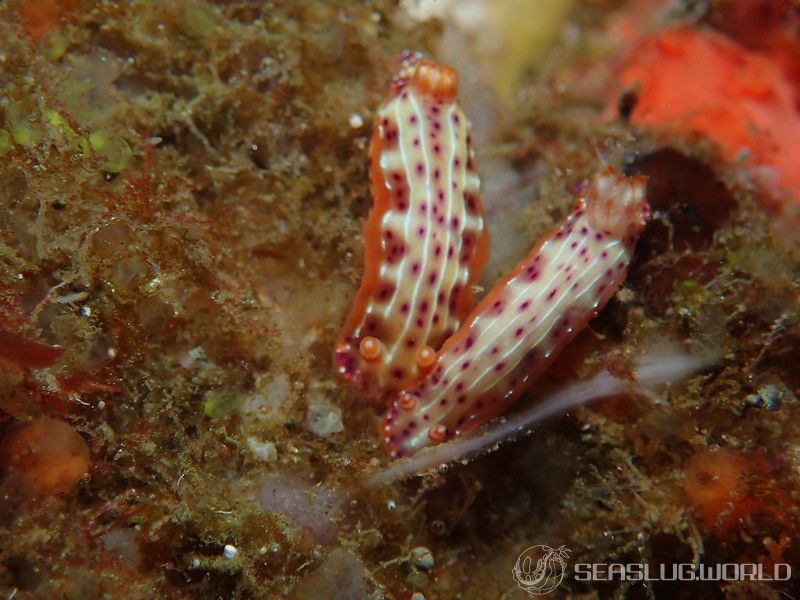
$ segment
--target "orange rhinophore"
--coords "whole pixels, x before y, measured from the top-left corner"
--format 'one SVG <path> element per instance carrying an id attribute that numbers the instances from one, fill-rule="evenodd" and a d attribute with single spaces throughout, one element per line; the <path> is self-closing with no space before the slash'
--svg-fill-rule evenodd
<path id="1" fill-rule="evenodd" d="M 401 70 L 393 80 L 390 96 L 377 112 L 369 154 L 373 205 L 364 227 L 365 271 L 355 302 L 344 326 L 335 351 L 335 367 L 338 373 L 365 393 L 376 396 L 405 388 L 429 368 L 440 344 L 458 328 L 473 306 L 472 289 L 487 259 L 488 240 L 479 193 L 479 181 L 470 144 L 469 123 L 456 101 L 459 81 L 453 69 L 424 60 L 417 54 L 404 55 Z"/>

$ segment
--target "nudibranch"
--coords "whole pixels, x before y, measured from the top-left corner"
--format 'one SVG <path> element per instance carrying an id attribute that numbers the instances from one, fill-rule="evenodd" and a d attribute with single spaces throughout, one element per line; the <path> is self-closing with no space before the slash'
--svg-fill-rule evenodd
<path id="1" fill-rule="evenodd" d="M 382 436 L 389 452 L 396 457 L 410 455 L 423 447 L 471 432 L 505 410 L 541 376 L 562 350 L 606 304 L 625 278 L 637 238 L 649 215 L 644 177 L 627 178 L 607 169 L 590 181 L 566 221 L 542 239 L 505 279 L 492 289 L 467 318 L 463 326 L 443 344 L 429 373 L 411 387 L 399 393 L 382 423 Z"/>
<path id="2" fill-rule="evenodd" d="M 458 79 L 453 69 L 424 60 L 419 54 L 405 54 L 388 99 L 377 112 L 369 153 L 369 168 L 373 204 L 364 227 L 365 272 L 352 309 L 346 320 L 335 350 L 334 361 L 337 372 L 365 393 L 377 396 L 405 389 L 432 366 L 436 350 L 458 328 L 474 305 L 472 289 L 487 259 L 488 240 L 479 193 L 480 182 L 475 167 L 468 120 L 457 103 Z"/>

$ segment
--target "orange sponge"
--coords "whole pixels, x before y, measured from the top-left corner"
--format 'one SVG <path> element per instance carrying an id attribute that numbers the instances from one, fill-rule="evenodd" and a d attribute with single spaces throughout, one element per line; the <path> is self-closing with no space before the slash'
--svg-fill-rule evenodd
<path id="1" fill-rule="evenodd" d="M 662 32 L 632 49 L 620 73 L 621 86 L 616 99 L 629 90 L 636 94 L 636 101 L 628 117 L 633 123 L 652 126 L 677 134 L 703 134 L 718 142 L 727 161 L 743 160 L 746 165 L 759 168 L 757 172 L 766 176 L 767 183 L 776 184 L 800 202 L 800 120 L 793 88 L 784 71 L 772 58 L 746 49 L 722 35 L 706 30 L 675 29 Z"/>
<path id="2" fill-rule="evenodd" d="M 40 417 L 30 423 L 11 430 L 0 443 L 0 464 L 17 485 L 35 495 L 49 495 L 70 491 L 88 471 L 90 454 L 87 444 L 78 432 L 69 424 L 61 420 L 45 417 Z"/>

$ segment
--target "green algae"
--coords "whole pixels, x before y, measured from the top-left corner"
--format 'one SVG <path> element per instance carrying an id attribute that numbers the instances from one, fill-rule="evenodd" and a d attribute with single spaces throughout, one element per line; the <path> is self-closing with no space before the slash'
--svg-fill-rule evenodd
<path id="1" fill-rule="evenodd" d="M 118 173 L 125 169 L 129 162 L 132 156 L 132 151 L 128 143 L 121 137 L 108 130 L 99 130 L 90 134 L 88 139 L 91 149 L 103 159 L 100 163 L 100 168 L 105 171 L 112 173 Z"/>
<path id="2" fill-rule="evenodd" d="M 0 129 L 0 155 L 5 154 L 10 149 L 12 144 L 12 140 L 11 136 L 8 131 L 4 129 Z"/>
<path id="3" fill-rule="evenodd" d="M 6 119 L 11 137 L 16 144 L 28 147 L 39 143 L 44 137 L 44 132 L 38 120 L 37 111 L 30 109 L 24 102 L 12 101 L 6 109 Z"/>

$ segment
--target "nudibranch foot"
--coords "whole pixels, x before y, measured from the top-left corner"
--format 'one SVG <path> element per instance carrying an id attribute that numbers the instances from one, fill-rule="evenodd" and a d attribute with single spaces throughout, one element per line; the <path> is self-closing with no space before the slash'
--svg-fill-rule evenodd
<path id="1" fill-rule="evenodd" d="M 492 289 L 467 318 L 461 328 L 443 344 L 428 375 L 404 391 L 389 409 L 382 426 L 385 445 L 393 456 L 408 456 L 423 447 L 471 432 L 505 410 L 542 375 L 562 350 L 608 302 L 626 276 L 636 240 L 649 215 L 644 178 L 626 178 L 608 169 L 592 178 L 565 222 L 542 239 L 505 279 Z"/>

